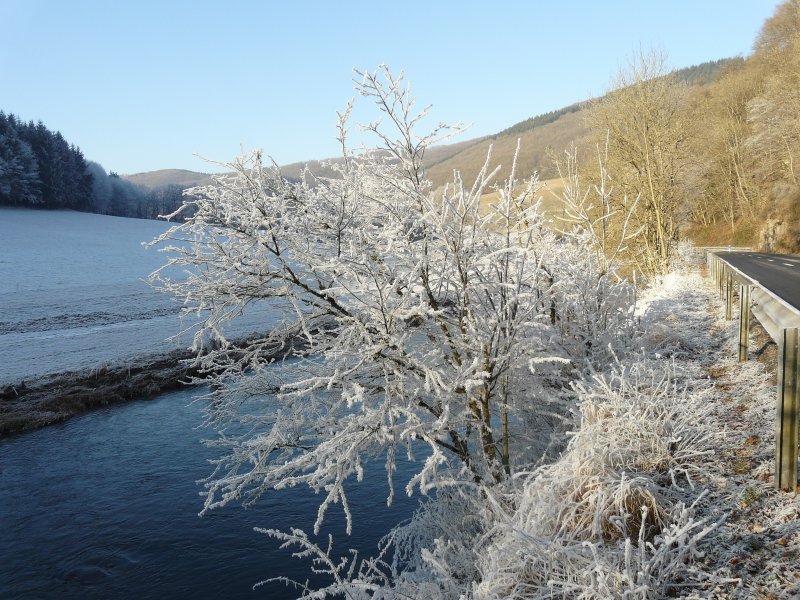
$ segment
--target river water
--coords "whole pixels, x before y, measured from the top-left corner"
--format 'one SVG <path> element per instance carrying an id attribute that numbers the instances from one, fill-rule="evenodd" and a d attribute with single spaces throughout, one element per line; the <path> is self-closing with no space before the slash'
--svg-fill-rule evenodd
<path id="1" fill-rule="evenodd" d="M 152 399 L 99 410 L 44 429 L 0 440 L 0 598 L 295 598 L 296 591 L 275 583 L 252 589 L 261 580 L 279 576 L 314 582 L 309 563 L 294 559 L 276 541 L 253 531 L 253 527 L 311 530 L 320 498 L 305 488 L 269 493 L 254 507 L 229 506 L 200 518 L 202 487 L 195 482 L 210 474 L 215 451 L 200 443 L 213 432 L 201 429 L 201 404 L 192 401 L 201 390 L 185 389 Z M 0 384 L 68 369 L 90 368 L 104 361 L 120 361 L 135 355 L 165 349 L 164 339 L 178 329 L 177 308 L 140 281 L 165 258 L 140 247 L 167 226 L 163 223 L 74 213 L 1 209 L 0 214 L 0 308 Z M 346 536 L 343 516 L 337 506 L 330 509 L 319 542 L 325 546 L 328 532 L 334 536 L 337 557 L 351 547 L 372 555 L 380 538 L 415 509 L 419 499 L 396 495 L 393 507 L 385 506 L 388 488 L 381 463 L 367 468 L 364 482 L 353 486 L 349 497 L 355 520 L 352 536 Z M 415 465 L 400 464 L 394 486 L 401 489 Z M 269 312 L 255 313 L 248 327 L 263 326 Z"/>
<path id="2" fill-rule="evenodd" d="M 208 461 L 216 452 L 200 444 L 211 432 L 199 429 L 201 405 L 190 403 L 197 390 L 184 390 L 86 414 L 64 423 L 0 441 L 0 598 L 296 598 L 297 593 L 277 582 L 252 590 L 255 583 L 271 577 L 286 576 L 304 581 L 312 575 L 308 563 L 293 558 L 272 539 L 253 531 L 253 527 L 287 529 L 292 526 L 312 531 L 320 497 L 303 488 L 269 493 L 254 507 L 229 506 L 198 518 L 202 506 L 201 487 L 195 482 L 211 473 Z M 346 536 L 343 516 L 338 506 L 331 508 L 319 541 L 324 547 L 329 532 L 343 555 L 349 547 L 373 555 L 379 539 L 398 521 L 409 516 L 418 503 L 417 497 L 396 496 L 392 507 L 386 507 L 387 484 L 380 464 L 374 464 L 361 484 L 353 485 L 349 497 L 355 519 L 352 536 Z M 407 479 L 413 464 L 401 465 L 395 485 Z"/>

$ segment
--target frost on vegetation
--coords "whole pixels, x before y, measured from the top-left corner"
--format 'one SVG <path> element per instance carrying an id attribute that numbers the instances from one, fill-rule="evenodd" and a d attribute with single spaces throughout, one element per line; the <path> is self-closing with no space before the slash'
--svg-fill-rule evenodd
<path id="1" fill-rule="evenodd" d="M 655 358 L 672 358 L 678 360 L 681 368 L 700 368 L 693 361 L 696 357 L 706 355 L 713 351 L 715 342 L 713 336 L 708 334 L 716 323 L 715 317 L 708 312 L 708 306 L 714 296 L 706 287 L 702 278 L 697 272 L 683 273 L 674 271 L 655 279 L 649 287 L 643 291 L 637 303 L 636 314 L 641 326 L 637 344 Z M 691 323 L 686 321 L 687 315 L 691 315 Z M 699 376 L 695 372 L 688 380 Z"/>
<path id="2" fill-rule="evenodd" d="M 706 477 L 715 440 L 704 425 L 711 411 L 701 391 L 693 396 L 675 386 L 675 373 L 662 363 L 639 357 L 629 366 L 618 365 L 611 375 L 596 375 L 591 383 L 579 384 L 580 427 L 571 437 L 566 452 L 555 463 L 541 468 L 524 484 L 517 509 L 504 521 L 497 522 L 498 536 L 486 553 L 482 581 L 475 587 L 475 598 L 503 598 L 572 597 L 581 598 L 661 598 L 680 581 L 691 581 L 692 561 L 699 553 L 698 543 L 717 525 L 695 516 L 695 506 L 702 494 L 695 484 Z"/>
<path id="3" fill-rule="evenodd" d="M 384 120 L 362 126 L 377 139 L 378 150 L 353 151 L 346 141 L 352 102 L 338 122 L 343 159 L 327 164 L 331 178 L 307 172 L 300 181 L 289 181 L 257 152 L 229 164 L 213 185 L 190 190 L 178 223 L 156 241 L 170 243 L 168 268 L 152 274 L 154 283 L 184 302 L 186 313 L 196 315 L 196 364 L 213 391 L 208 396 L 207 423 L 219 433 L 211 443 L 221 452 L 206 483 L 205 511 L 233 502 L 255 503 L 263 493 L 301 485 L 321 494 L 315 534 L 330 509 L 340 507 L 352 529 L 346 482 L 361 481 L 367 469 L 383 468 L 390 487 L 389 504 L 396 492 L 428 496 L 412 518 L 388 533 L 376 557 L 364 559 L 353 553 L 337 559 L 334 549 L 297 529 L 263 529 L 300 556 L 311 558 L 330 584 L 318 589 L 286 581 L 304 598 L 335 596 L 383 598 L 534 597 L 555 593 L 578 597 L 649 597 L 685 573 L 708 526 L 694 516 L 694 504 L 710 441 L 699 425 L 705 415 L 694 390 L 681 387 L 675 369 L 663 367 L 652 354 L 636 352 L 635 289 L 593 251 L 604 225 L 620 218 L 625 229 L 630 215 L 619 211 L 588 215 L 588 195 L 576 196 L 570 228 L 555 235 L 539 211 L 537 176 L 519 181 L 514 167 L 507 182 L 495 184 L 489 156 L 475 183 L 466 184 L 457 172 L 450 184 L 437 191 L 426 181 L 422 160 L 426 148 L 460 129 L 439 124 L 430 134 L 417 133 L 429 110 L 418 110 L 403 79 L 385 70 L 358 74 L 358 96 L 374 102 Z M 269 303 L 283 316 L 258 338 L 236 347 L 225 338 L 226 326 L 252 303 Z M 396 490 L 397 460 L 402 455 L 418 467 Z M 185 278 L 170 278 L 174 266 L 186 272 Z"/>

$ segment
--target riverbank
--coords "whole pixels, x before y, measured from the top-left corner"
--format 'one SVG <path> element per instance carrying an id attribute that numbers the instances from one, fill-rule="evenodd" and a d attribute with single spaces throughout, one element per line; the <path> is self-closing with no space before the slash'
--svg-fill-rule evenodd
<path id="1" fill-rule="evenodd" d="M 69 372 L 44 376 L 35 380 L 6 386 L 0 390 L 0 437 L 30 430 L 65 421 L 69 418 L 96 408 L 127 402 L 136 399 L 148 399 L 166 391 L 185 386 L 187 381 L 198 372 L 188 361 L 193 355 L 189 350 L 177 350 L 167 353 L 144 357 L 122 363 L 101 366 L 90 370 Z"/>
<path id="2" fill-rule="evenodd" d="M 192 379 L 202 374 L 192 359 L 196 354 L 187 348 L 164 353 L 142 356 L 132 360 L 104 364 L 92 369 L 52 374 L 0 388 L 0 438 L 62 422 L 72 417 L 95 409 L 136 400 L 150 399 L 162 393 L 187 386 Z M 289 335 L 278 349 L 265 355 L 266 359 L 278 360 L 304 353 L 308 347 L 303 339 Z M 261 336 L 254 336 L 233 340 L 228 351 L 246 347 Z"/>

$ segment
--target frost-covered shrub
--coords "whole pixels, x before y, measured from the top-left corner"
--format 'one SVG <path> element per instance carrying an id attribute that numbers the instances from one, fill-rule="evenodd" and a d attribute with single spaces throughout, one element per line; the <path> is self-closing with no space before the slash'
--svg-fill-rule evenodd
<path id="1" fill-rule="evenodd" d="M 499 534 L 497 524 L 518 509 L 521 474 L 560 448 L 558 436 L 576 396 L 569 384 L 628 350 L 633 314 L 633 290 L 586 246 L 592 241 L 579 231 L 556 235 L 539 212 L 537 176 L 518 181 L 514 165 L 509 180 L 496 185 L 489 156 L 475 183 L 466 184 L 457 173 L 446 188 L 435 191 L 426 179 L 422 159 L 427 147 L 448 137 L 453 129 L 439 124 L 430 135 L 416 133 L 428 110 L 416 111 L 408 87 L 385 69 L 362 75 L 356 91 L 374 102 L 394 133 L 378 121 L 364 126 L 377 138 L 379 149 L 354 153 L 346 142 L 351 105 L 339 118 L 342 159 L 327 165 L 333 176 L 325 177 L 306 172 L 301 181 L 289 181 L 257 152 L 230 163 L 211 186 L 192 189 L 181 214 L 185 218 L 156 241 L 173 242 L 169 263 L 151 279 L 184 303 L 186 312 L 197 317 L 194 344 L 203 381 L 211 381 L 207 420 L 220 434 L 212 443 L 223 452 L 207 482 L 205 511 L 235 501 L 254 502 L 267 491 L 302 485 L 322 494 L 315 530 L 319 530 L 329 507 L 339 504 L 352 527 L 345 482 L 363 479 L 365 469 L 383 464 L 393 498 L 397 454 L 419 460 L 419 468 L 404 489 L 433 497 L 407 526 L 395 529 L 381 555 L 372 561 L 338 560 L 297 530 L 267 532 L 314 558 L 335 583 L 321 591 L 300 589 L 311 598 L 335 593 L 392 595 L 390 584 L 450 596 L 469 588 L 482 571 L 483 551 Z M 640 506 L 653 512 L 642 517 L 646 538 L 670 518 L 656 490 L 634 478 L 625 479 L 626 490 L 606 497 L 607 489 L 590 478 L 562 490 L 576 504 L 609 516 L 597 526 L 624 536 L 638 519 L 623 514 Z M 269 302 L 275 316 L 262 336 L 238 347 L 225 339 L 225 327 L 252 303 Z M 577 508 L 550 526 L 591 529 Z M 666 463 L 665 476 L 686 477 L 679 458 Z M 620 477 L 613 464 L 606 477 Z M 187 276 L 171 278 L 176 267 Z"/>
<path id="2" fill-rule="evenodd" d="M 713 527 L 694 517 L 693 506 L 685 506 L 686 491 L 706 472 L 707 456 L 712 455 L 713 439 L 703 424 L 710 412 L 706 405 L 676 387 L 671 370 L 641 357 L 627 368 L 619 364 L 611 375 L 597 375 L 591 383 L 578 385 L 581 426 L 572 436 L 563 457 L 532 475 L 522 489 L 518 506 L 507 522 L 497 522 L 497 535 L 484 556 L 481 581 L 474 589 L 475 598 L 519 598 L 546 597 L 552 593 L 572 598 L 660 598 L 678 578 L 690 572 L 688 562 L 697 552 L 697 544 Z"/>
<path id="3" fill-rule="evenodd" d="M 585 247 L 591 243 L 584 235 L 578 235 L 572 238 L 562 239 L 550 252 L 553 268 L 552 305 L 556 330 L 560 333 L 557 343 L 579 362 L 587 361 L 592 367 L 603 368 L 613 361 L 614 353 L 628 351 L 633 337 L 637 333 L 633 319 L 636 296 L 635 286 L 626 281 L 616 280 L 614 272 L 601 273 L 593 254 L 585 252 Z"/>

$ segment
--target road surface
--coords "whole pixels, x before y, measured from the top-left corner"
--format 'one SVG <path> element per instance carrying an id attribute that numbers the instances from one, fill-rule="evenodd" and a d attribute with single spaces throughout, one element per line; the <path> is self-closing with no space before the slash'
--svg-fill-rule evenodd
<path id="1" fill-rule="evenodd" d="M 761 284 L 765 288 L 769 290 L 796 308 L 800 310 L 800 256 L 749 252 L 719 252 L 719 257 Z"/>

